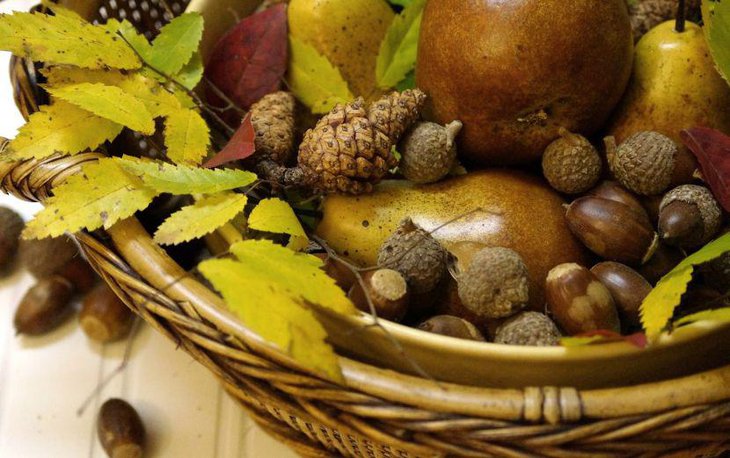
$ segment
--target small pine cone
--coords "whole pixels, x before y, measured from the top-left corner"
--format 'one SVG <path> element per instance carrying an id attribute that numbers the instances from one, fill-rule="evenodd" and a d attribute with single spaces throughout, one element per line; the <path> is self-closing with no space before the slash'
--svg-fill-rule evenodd
<path id="1" fill-rule="evenodd" d="M 406 280 L 411 291 L 416 294 L 421 294 L 433 291 L 447 272 L 448 253 L 431 234 L 415 224 L 410 218 L 405 218 L 399 225 L 398 229 L 382 243 L 378 253 L 378 266 L 398 271 Z"/>
<path id="2" fill-rule="evenodd" d="M 288 161 L 294 145 L 294 120 L 295 100 L 292 94 L 284 91 L 279 91 L 267 95 L 253 105 L 250 110 L 252 123 L 256 135 L 255 140 L 256 153 L 259 158 L 266 157 L 279 164 L 284 164 Z"/>
<path id="3" fill-rule="evenodd" d="M 368 119 L 363 99 L 359 98 L 352 103 L 345 105 L 338 105 L 328 114 L 321 118 L 315 127 L 306 132 L 299 151 L 298 162 L 308 182 L 314 189 L 326 192 L 339 192 L 353 194 L 360 194 L 372 191 L 373 185 L 379 182 L 397 162 L 391 151 L 392 143 L 375 130 Z"/>
<path id="4" fill-rule="evenodd" d="M 390 140 L 391 144 L 396 144 L 401 137 L 412 124 L 419 119 L 421 110 L 426 99 L 425 93 L 418 89 L 411 89 L 401 92 L 393 92 L 372 103 L 368 110 L 368 118 L 372 124 L 380 134 L 384 135 Z"/>

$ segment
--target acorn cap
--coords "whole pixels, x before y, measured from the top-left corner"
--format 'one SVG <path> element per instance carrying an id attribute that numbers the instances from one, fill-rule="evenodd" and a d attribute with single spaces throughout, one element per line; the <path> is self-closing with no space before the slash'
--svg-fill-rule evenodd
<path id="1" fill-rule="evenodd" d="M 379 250 L 378 257 L 378 265 L 387 268 L 400 272 L 406 280 L 411 291 L 415 294 L 427 293 L 434 290 L 447 271 L 448 253 L 431 234 L 415 224 L 410 218 L 405 218 L 399 225 L 398 229 L 384 241 Z"/>
<path id="2" fill-rule="evenodd" d="M 605 138 L 609 166 L 616 179 L 629 190 L 642 195 L 657 195 L 669 188 L 674 170 L 678 148 L 675 142 L 668 137 L 657 132 L 647 131 L 636 133 L 628 138 L 616 148 L 614 137 Z"/>
<path id="3" fill-rule="evenodd" d="M 404 136 L 399 145 L 398 150 L 401 154 L 399 169 L 405 178 L 416 183 L 430 183 L 438 181 L 445 177 L 453 167 L 457 154 L 455 139 L 463 126 L 460 121 L 454 121 L 445 127 L 431 122 L 420 122 L 414 125 Z"/>
<path id="4" fill-rule="evenodd" d="M 459 296 L 466 308 L 480 316 L 488 318 L 502 318 L 510 316 L 521 310 L 526 306 L 529 299 L 528 272 L 523 260 L 516 252 L 507 248 L 496 247 L 483 249 L 475 254 L 466 270 L 460 274 L 457 280 Z"/>
<path id="5" fill-rule="evenodd" d="M 561 334 L 555 323 L 548 317 L 541 313 L 531 311 L 527 311 L 510 318 L 499 326 L 496 331 L 494 341 L 496 343 L 511 345 L 534 346 L 553 346 L 558 344 L 561 337 Z"/>
<path id="6" fill-rule="evenodd" d="M 719 231 L 721 224 L 722 212 L 718 204 L 710 190 L 703 186 L 693 185 L 683 185 L 669 191 L 662 200 L 659 207 L 660 213 L 673 202 L 680 201 L 695 206 L 698 211 L 702 221 L 703 230 L 702 239 L 698 244 L 702 244 L 710 241 L 715 234 Z"/>
<path id="7" fill-rule="evenodd" d="M 542 160 L 543 174 L 553 188 L 560 192 L 568 194 L 577 194 L 585 192 L 592 188 L 600 179 L 602 168 L 602 162 L 598 152 L 584 136 L 571 133 L 561 127 L 560 132 L 561 137 L 554 141 L 546 148 Z"/>

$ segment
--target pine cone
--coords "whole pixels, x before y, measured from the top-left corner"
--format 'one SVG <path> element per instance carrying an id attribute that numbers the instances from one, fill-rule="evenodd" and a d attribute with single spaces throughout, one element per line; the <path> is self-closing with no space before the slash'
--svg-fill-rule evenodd
<path id="1" fill-rule="evenodd" d="M 256 135 L 255 140 L 256 154 L 257 158 L 266 157 L 279 164 L 285 164 L 290 157 L 294 144 L 294 120 L 295 100 L 292 94 L 283 91 L 279 91 L 267 95 L 250 107 L 251 121 Z"/>
<path id="2" fill-rule="evenodd" d="M 651 29 L 661 23 L 675 18 L 677 12 L 678 4 L 676 0 L 640 0 L 630 5 L 630 9 L 631 23 L 634 34 L 634 40 L 637 41 L 646 33 Z M 689 0 L 687 3 L 687 19 L 699 20 L 701 0 Z"/>
<path id="3" fill-rule="evenodd" d="M 392 145 L 418 117 L 420 109 L 426 96 L 419 90 L 409 91 L 400 94 L 394 93 L 376 102 L 367 110 L 364 105 L 364 100 L 360 98 L 346 105 L 338 105 L 328 114 L 319 120 L 315 127 L 306 132 L 299 150 L 298 163 L 308 185 L 317 190 L 325 192 L 339 192 L 353 194 L 360 194 L 372 191 L 372 187 L 382 179 L 390 169 L 397 165 L 397 160 L 392 153 Z"/>

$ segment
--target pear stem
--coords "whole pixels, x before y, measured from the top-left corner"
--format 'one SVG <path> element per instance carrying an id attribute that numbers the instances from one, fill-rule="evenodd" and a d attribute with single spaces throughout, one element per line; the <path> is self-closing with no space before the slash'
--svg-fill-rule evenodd
<path id="1" fill-rule="evenodd" d="M 686 12 L 685 0 L 678 0 L 678 8 L 676 17 L 675 30 L 680 33 L 685 32 Z"/>

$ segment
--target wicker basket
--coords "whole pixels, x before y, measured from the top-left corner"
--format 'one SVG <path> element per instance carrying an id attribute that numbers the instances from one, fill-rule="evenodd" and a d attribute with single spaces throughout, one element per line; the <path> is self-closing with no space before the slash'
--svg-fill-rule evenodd
<path id="1" fill-rule="evenodd" d="M 568 387 L 537 387 L 521 389 L 490 389 L 447 384 L 400 374 L 344 358 L 340 359 L 346 382 L 340 386 L 312 375 L 244 329 L 225 309 L 220 298 L 190 276 L 157 246 L 135 217 L 120 222 L 103 234 L 80 233 L 75 235 L 91 265 L 133 310 L 216 374 L 229 391 L 264 429 L 306 457 L 334 456 L 381 457 L 482 456 L 531 457 L 718 456 L 730 447 L 730 366 L 676 379 L 636 386 L 581 391 Z M 100 154 L 87 153 L 69 157 L 52 157 L 44 160 L 0 165 L 1 188 L 23 199 L 42 201 L 51 193 L 53 187 L 78 170 L 83 163 L 96 160 Z M 170 15 L 182 11 L 186 1 L 139 0 L 77 1 L 67 2 L 90 18 L 127 17 L 152 35 Z M 25 118 L 44 102 L 42 92 L 37 86 L 35 65 L 15 58 L 10 66 L 17 103 Z"/>

